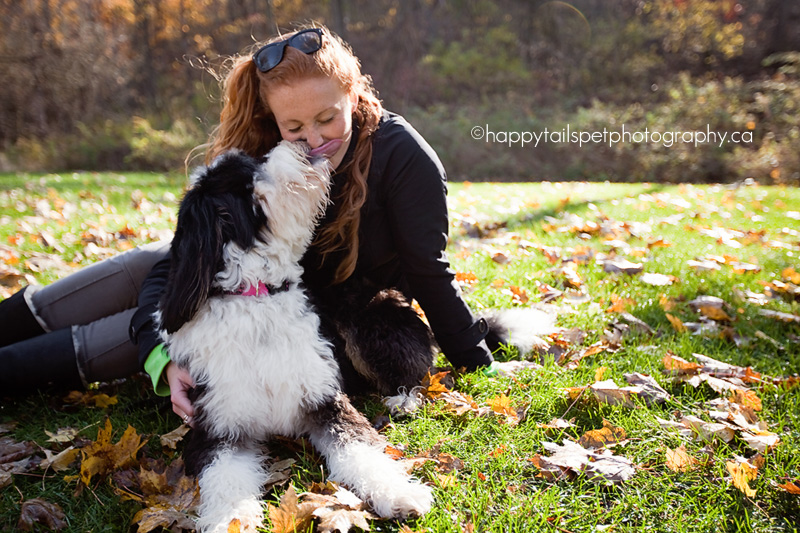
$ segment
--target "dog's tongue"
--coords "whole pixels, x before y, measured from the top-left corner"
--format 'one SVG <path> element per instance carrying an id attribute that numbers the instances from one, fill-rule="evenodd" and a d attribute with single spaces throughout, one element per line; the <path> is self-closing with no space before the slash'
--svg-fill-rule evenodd
<path id="1" fill-rule="evenodd" d="M 311 150 L 308 154 L 310 156 L 321 156 L 325 157 L 329 159 L 335 155 L 340 148 L 344 141 L 340 139 L 334 139 L 316 148 Z"/>

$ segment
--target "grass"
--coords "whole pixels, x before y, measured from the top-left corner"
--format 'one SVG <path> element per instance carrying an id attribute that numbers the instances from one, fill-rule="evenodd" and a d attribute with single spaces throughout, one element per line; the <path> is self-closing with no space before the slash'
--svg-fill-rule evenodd
<path id="1" fill-rule="evenodd" d="M 436 503 L 430 515 L 407 522 L 412 531 L 450 532 L 477 531 L 629 532 L 646 530 L 670 532 L 723 531 L 798 531 L 800 499 L 777 486 L 792 481 L 800 485 L 800 387 L 766 386 L 755 389 L 764 404 L 759 416 L 781 438 L 749 485 L 757 491 L 751 498 L 732 485 L 725 462 L 757 455 L 739 440 L 703 442 L 661 428 L 656 419 L 678 419 L 678 413 L 708 418 L 702 404 L 719 396 L 712 389 L 673 383 L 663 372 L 662 358 L 668 351 L 690 360 L 695 352 L 775 377 L 800 373 L 799 325 L 761 316 L 760 309 L 800 314 L 798 298 L 778 297 L 759 305 L 740 295 L 762 293 L 789 268 L 800 269 L 800 237 L 796 212 L 800 210 L 800 190 L 794 188 L 541 183 L 537 184 L 450 184 L 451 242 L 448 251 L 454 270 L 477 281 L 463 285 L 465 297 L 475 309 L 519 306 L 519 294 L 538 305 L 544 284 L 563 291 L 570 289 L 555 257 L 593 256 L 576 266 L 581 286 L 550 304 L 559 313 L 558 326 L 580 329 L 586 336 L 576 350 L 600 341 L 621 315 L 606 310 L 622 298 L 624 310 L 646 322 L 657 333 L 624 335 L 617 350 L 599 352 L 570 369 L 545 356 L 542 367 L 509 377 L 488 378 L 478 373 L 457 376 L 455 388 L 482 405 L 504 393 L 526 415 L 518 425 L 503 423 L 502 418 L 448 414 L 442 402 L 429 402 L 414 417 L 393 420 L 384 433 L 411 458 L 421 453 L 453 455 L 464 463 L 445 478 L 431 461 L 416 473 L 436 488 Z M 148 240 L 172 224 L 183 178 L 151 174 L 79 174 L 36 176 L 0 175 L 0 249 L 8 265 L 44 284 L 99 257 L 86 250 L 86 241 L 100 231 L 112 236 L 104 247 L 122 250 Z M 151 394 L 144 379 L 135 378 L 102 388 L 119 401 L 107 409 L 65 407 L 58 393 L 34 392 L 22 399 L 2 400 L 0 423 L 18 422 L 9 435 L 18 441 L 31 440 L 43 448 L 56 449 L 44 432 L 68 426 L 81 429 L 80 438 L 94 440 L 105 415 L 111 418 L 117 440 L 128 423 L 151 437 L 142 455 L 169 460 L 156 437 L 174 429 L 179 423 L 165 402 Z M 14 531 L 22 501 L 40 497 L 63 507 L 71 531 L 126 531 L 140 504 L 121 501 L 107 479 L 75 498 L 75 483 L 63 479 L 78 472 L 75 466 L 61 474 L 14 475 L 12 485 L 0 491 L 0 530 Z M 530 459 L 546 454 L 542 443 L 576 439 L 606 421 L 625 430 L 627 439 L 612 450 L 637 465 L 635 476 L 616 485 L 579 476 L 548 481 Z M 663 405 L 629 407 L 568 399 L 563 390 L 592 383 L 602 366 L 605 378 L 624 386 L 624 373 L 650 373 L 672 395 Z M 676 330 L 666 317 L 665 301 L 671 305 L 669 313 L 688 323 L 700 320 L 688 302 L 703 294 L 725 299 L 732 331 L 749 341 L 741 346 L 717 336 L 702 336 Z M 296 458 L 290 482 L 300 491 L 323 478 L 323 463 L 302 443 L 279 442 L 271 447 L 275 456 Z M 645 283 L 640 276 L 607 273 L 596 257 L 613 253 L 642 264 L 644 271 L 675 276 L 672 285 L 656 286 Z M 726 264 L 716 271 L 697 272 L 687 262 L 712 255 L 758 265 L 759 271 L 738 271 Z M 682 445 L 702 463 L 689 472 L 674 472 L 666 466 L 666 451 Z M 31 269 L 29 258 L 39 253 L 60 258 L 53 268 Z M 370 397 L 356 402 L 371 418 L 383 413 L 379 400 Z M 539 426 L 557 417 L 573 419 L 574 427 L 553 432 Z M 616 243 L 598 233 L 588 221 L 618 230 Z M 276 506 L 286 484 L 272 487 L 264 498 Z M 376 520 L 373 531 L 399 531 L 401 524 Z M 58 252 L 42 243 L 42 230 L 62 244 Z M 727 241 L 721 229 L 743 232 Z M 517 357 L 511 353 L 498 353 L 499 360 Z"/>

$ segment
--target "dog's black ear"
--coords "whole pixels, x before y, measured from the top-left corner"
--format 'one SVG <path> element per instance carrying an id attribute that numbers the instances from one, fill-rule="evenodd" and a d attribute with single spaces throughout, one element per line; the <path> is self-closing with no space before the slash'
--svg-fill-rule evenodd
<path id="1" fill-rule="evenodd" d="M 176 331 L 185 323 L 191 320 L 212 292 L 215 275 L 225 267 L 222 256 L 225 243 L 234 242 L 243 249 L 250 249 L 266 221 L 266 217 L 253 198 L 254 177 L 258 169 L 258 161 L 239 152 L 230 152 L 219 157 L 211 166 L 202 168 L 194 178 L 195 186 L 185 194 L 179 210 L 177 228 L 172 242 L 170 272 L 166 291 L 161 300 L 161 325 L 169 333 Z"/>
<path id="2" fill-rule="evenodd" d="M 169 333 L 173 333 L 192 318 L 208 297 L 219 266 L 223 243 L 223 238 L 218 218 L 218 207 L 212 197 L 195 188 L 187 192 L 181 204 L 178 217 L 178 224 L 171 246 L 171 262 L 167 286 L 160 303 L 161 317 L 161 327 Z"/>

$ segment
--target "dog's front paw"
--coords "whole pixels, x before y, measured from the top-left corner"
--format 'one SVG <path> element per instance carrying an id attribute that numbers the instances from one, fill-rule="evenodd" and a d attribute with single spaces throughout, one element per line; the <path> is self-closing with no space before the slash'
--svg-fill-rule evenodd
<path id="1" fill-rule="evenodd" d="M 415 387 L 409 392 L 402 386 L 397 395 L 383 398 L 383 404 L 389 408 L 392 416 L 400 417 L 413 414 L 419 409 L 424 402 L 424 397 L 421 391 L 422 387 Z"/>
<path id="2" fill-rule="evenodd" d="M 205 533 L 226 533 L 229 531 L 239 531 L 243 533 L 256 533 L 258 527 L 262 527 L 264 519 L 263 509 L 259 501 L 255 499 L 249 499 L 235 504 L 233 509 L 229 508 L 223 511 L 223 515 L 209 516 L 202 516 L 198 521 L 198 531 Z"/>
<path id="3" fill-rule="evenodd" d="M 373 498 L 371 503 L 374 511 L 381 517 L 403 519 L 413 516 L 421 516 L 430 511 L 433 503 L 433 493 L 431 488 L 418 482 L 409 481 L 401 486 L 396 487 L 389 493 Z"/>

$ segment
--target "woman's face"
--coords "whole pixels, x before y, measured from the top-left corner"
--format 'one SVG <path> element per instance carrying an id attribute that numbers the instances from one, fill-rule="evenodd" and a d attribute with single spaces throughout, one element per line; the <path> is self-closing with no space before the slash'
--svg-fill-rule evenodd
<path id="1" fill-rule="evenodd" d="M 348 148 L 352 134 L 352 115 L 357 103 L 357 94 L 344 91 L 338 83 L 327 77 L 305 78 L 271 89 L 267 97 L 268 106 L 272 111 L 283 139 L 290 141 L 305 141 L 310 145 L 313 154 L 327 156 L 334 169 L 340 164 Z"/>

